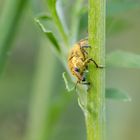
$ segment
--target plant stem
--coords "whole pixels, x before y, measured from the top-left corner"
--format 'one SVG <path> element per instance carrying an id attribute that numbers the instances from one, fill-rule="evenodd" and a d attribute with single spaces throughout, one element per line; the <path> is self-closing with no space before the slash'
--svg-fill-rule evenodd
<path id="1" fill-rule="evenodd" d="M 48 123 L 48 119 L 50 104 L 50 98 L 52 91 L 54 87 L 53 86 L 55 74 L 56 63 L 56 59 L 52 53 L 50 48 L 46 46 L 46 41 L 43 40 L 42 44 L 40 47 L 40 49 L 38 59 L 37 71 L 36 74 L 33 87 L 33 92 L 31 104 L 28 124 L 29 124 L 29 128 L 27 129 L 26 140 L 41 140 L 50 139 L 48 138 L 50 135 L 46 129 L 46 127 Z M 50 62 L 51 59 L 51 64 Z"/>
<path id="2" fill-rule="evenodd" d="M 14 36 L 15 35 L 19 20 L 20 19 L 24 9 L 28 1 L 29 0 L 6 0 L 2 13 L 0 21 L 0 73 L 2 72 L 4 64 L 5 64 L 6 59 L 9 54 L 9 52 L 11 48 L 11 44 L 13 40 Z"/>
<path id="3" fill-rule="evenodd" d="M 71 19 L 71 27 L 70 31 L 71 29 L 70 33 L 71 37 L 71 42 L 69 42 L 73 45 L 77 40 L 79 27 L 80 19 L 79 21 L 80 11 L 82 8 L 83 0 L 76 0 L 72 10 L 72 12 L 71 16 L 72 14 Z"/>
<path id="4" fill-rule="evenodd" d="M 68 43 L 68 36 L 64 28 L 63 27 L 62 21 L 61 20 L 58 14 L 57 10 L 56 6 L 57 7 L 56 5 L 57 1 L 55 0 L 48 0 L 50 1 L 47 0 L 47 2 L 48 8 L 54 21 L 54 22 L 56 25 L 62 37 L 64 42 L 66 43 L 64 44 L 68 45 L 69 41 Z"/>
<path id="5" fill-rule="evenodd" d="M 89 81 L 91 84 L 88 90 L 87 97 L 87 111 L 85 114 L 86 119 L 87 135 L 87 140 L 100 140 L 104 139 L 104 134 L 105 114 L 105 72 L 104 68 L 102 69 L 95 68 L 92 64 L 89 67 L 89 75 L 88 77 Z M 92 46 L 89 53 L 89 57 L 93 58 L 96 62 L 98 65 L 102 65 L 105 66 L 105 0 L 89 0 L 88 27 L 89 38 L 89 42 L 90 46 Z"/>

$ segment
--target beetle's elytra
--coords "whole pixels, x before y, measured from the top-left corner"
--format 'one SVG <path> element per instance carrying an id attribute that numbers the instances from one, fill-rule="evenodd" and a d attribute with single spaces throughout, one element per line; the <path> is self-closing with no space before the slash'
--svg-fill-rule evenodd
<path id="1" fill-rule="evenodd" d="M 91 48 L 90 47 L 88 44 L 88 39 L 85 39 L 81 40 L 72 47 L 69 53 L 68 60 L 68 66 L 71 72 L 77 79 L 77 83 L 86 84 L 90 84 L 87 80 L 85 76 L 85 72 L 88 68 L 88 66 L 89 62 L 93 62 L 95 64 L 96 68 L 102 68 L 102 66 L 99 66 L 93 59 L 88 57 L 88 52 L 86 50 L 87 48 Z"/>

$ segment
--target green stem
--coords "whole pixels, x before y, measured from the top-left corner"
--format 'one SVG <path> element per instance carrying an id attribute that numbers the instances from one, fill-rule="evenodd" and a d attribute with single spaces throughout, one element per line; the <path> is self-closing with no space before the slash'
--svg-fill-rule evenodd
<path id="1" fill-rule="evenodd" d="M 64 42 L 66 45 L 67 47 L 69 43 L 68 40 L 68 36 L 65 30 L 61 20 L 58 14 L 56 6 L 57 0 L 50 0 L 48 1 L 47 2 L 48 8 L 51 14 L 52 18 L 54 21 L 54 22 L 58 29 L 61 34 L 62 37 Z"/>
<path id="2" fill-rule="evenodd" d="M 53 15 L 54 19 L 54 20 L 56 24 L 56 25 L 58 28 L 62 36 L 65 43 L 68 44 L 68 40 L 67 35 L 65 32 L 61 22 L 58 16 L 57 12 L 56 12 L 54 17 Z"/>
<path id="3" fill-rule="evenodd" d="M 78 35 L 78 31 L 80 20 L 79 21 L 80 11 L 81 9 L 83 4 L 83 0 L 76 0 L 72 10 L 71 16 L 72 14 L 71 19 L 71 29 L 70 33 L 71 37 L 69 38 L 71 38 L 71 42 L 69 42 L 73 45 L 77 40 Z"/>
<path id="4" fill-rule="evenodd" d="M 91 84 L 88 90 L 87 97 L 87 111 L 85 115 L 86 117 L 87 136 L 87 140 L 100 140 L 104 139 L 104 131 L 105 111 L 104 113 L 105 107 L 105 70 L 103 69 L 99 69 L 95 68 L 92 64 L 89 67 L 89 81 Z M 104 66 L 105 64 L 105 0 L 89 0 L 89 9 L 88 22 L 89 40 L 89 44 L 92 46 L 89 55 L 89 57 L 93 58 L 96 62 L 97 64 L 102 65 Z"/>
<path id="5" fill-rule="evenodd" d="M 33 91 L 31 105 L 29 112 L 30 112 L 29 116 L 29 120 L 28 124 L 29 126 L 27 131 L 26 140 L 45 140 L 50 138 L 48 138 L 50 135 L 48 130 L 47 132 L 46 126 L 48 123 L 48 119 L 50 104 L 50 98 L 53 88 L 55 68 L 56 68 L 56 60 L 50 49 L 46 45 L 46 41 L 41 42 L 43 43 L 41 47 L 40 48 L 38 59 L 37 71 L 35 77 L 33 88 Z M 51 59 L 51 64 L 50 62 Z"/>
<path id="6" fill-rule="evenodd" d="M 27 4 L 28 0 L 7 0 L 5 3 L 2 13 L 0 21 L 0 73 L 1 73 L 3 69 L 3 65 L 5 64 L 6 59 L 9 54 L 9 52 L 11 49 L 11 44 L 13 40 L 14 36 L 15 35 L 19 20 L 21 17 L 21 16 L 26 4 Z"/>

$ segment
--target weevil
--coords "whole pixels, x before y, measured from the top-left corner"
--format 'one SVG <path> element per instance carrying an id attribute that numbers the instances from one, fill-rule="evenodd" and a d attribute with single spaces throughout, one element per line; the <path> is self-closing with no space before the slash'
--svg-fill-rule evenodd
<path id="1" fill-rule="evenodd" d="M 88 45 L 88 39 L 83 39 L 81 40 L 72 47 L 69 53 L 68 60 L 68 66 L 73 76 L 74 76 L 78 79 L 77 80 L 76 86 L 78 83 L 81 84 L 89 85 L 91 84 L 87 81 L 85 72 L 86 72 L 87 69 L 88 71 L 88 65 L 91 61 L 92 62 L 95 64 L 96 68 L 103 68 L 103 66 L 97 64 L 93 58 L 89 58 L 87 50 L 87 48 L 91 48 L 92 47 Z"/>

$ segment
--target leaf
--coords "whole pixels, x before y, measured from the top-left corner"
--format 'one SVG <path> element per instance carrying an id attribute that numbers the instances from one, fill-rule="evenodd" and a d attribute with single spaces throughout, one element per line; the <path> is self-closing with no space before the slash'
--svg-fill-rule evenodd
<path id="1" fill-rule="evenodd" d="M 35 19 L 42 20 L 51 20 L 53 18 L 45 13 L 42 13 L 38 15 L 38 17 L 37 15 Z"/>
<path id="2" fill-rule="evenodd" d="M 70 22 L 70 26 L 71 24 L 70 29 L 70 36 L 71 34 L 70 38 L 71 37 L 70 43 L 73 44 L 77 41 L 79 29 L 80 19 L 81 13 L 82 15 L 82 10 L 83 0 L 76 0 L 74 5 L 72 7 L 71 15 Z"/>
<path id="3" fill-rule="evenodd" d="M 106 90 L 105 97 L 108 99 L 112 99 L 124 101 L 131 101 L 131 98 L 127 95 L 126 91 L 120 90 L 121 89 L 111 88 L 107 88 Z"/>
<path id="4" fill-rule="evenodd" d="M 114 52 L 113 52 L 107 55 L 106 59 L 106 63 L 107 67 L 114 67 L 129 68 L 140 68 L 140 55 L 131 53 L 130 52 L 116 51 Z"/>
<path id="5" fill-rule="evenodd" d="M 57 0 L 49 0 L 47 1 L 48 7 L 48 8 L 53 19 L 53 20 L 55 23 L 58 29 L 61 34 L 61 35 L 63 38 L 64 42 L 67 42 L 68 40 L 64 25 L 62 23 L 62 21 L 61 21 L 57 11 L 56 6 Z"/>
<path id="6" fill-rule="evenodd" d="M 56 0 L 48 0 L 47 3 L 48 3 L 48 7 L 52 14 L 56 14 Z"/>
<path id="7" fill-rule="evenodd" d="M 140 7 L 140 2 L 130 1 L 128 2 L 127 0 L 123 1 L 122 0 L 120 1 L 112 1 L 108 3 L 107 12 L 107 16 L 113 16 L 117 14 L 119 14 L 123 12 L 125 12 L 132 9 Z"/>
<path id="8" fill-rule="evenodd" d="M 114 35 L 114 34 L 123 32 L 125 30 L 130 28 L 130 25 L 126 19 L 124 19 L 113 17 L 108 16 L 106 19 L 107 23 L 106 21 L 106 31 L 107 37 L 110 36 Z"/>
<path id="9" fill-rule="evenodd" d="M 65 84 L 65 86 L 68 92 L 70 92 L 74 90 L 75 89 L 75 85 L 73 83 L 70 79 L 70 76 L 69 78 L 67 74 L 66 76 L 66 72 L 63 72 L 62 76 L 64 80 Z"/>
<path id="10" fill-rule="evenodd" d="M 46 30 L 43 24 L 42 24 L 39 19 L 40 18 L 42 17 L 34 18 L 36 19 L 35 20 L 35 21 L 40 28 L 48 38 L 50 41 L 54 46 L 56 50 L 60 53 L 61 51 L 61 49 L 57 40 L 55 36 L 50 30 Z M 48 20 L 52 19 L 48 16 L 43 16 L 42 18 L 44 19 L 44 18 Z"/>

